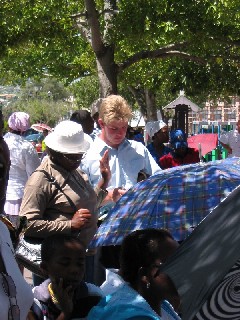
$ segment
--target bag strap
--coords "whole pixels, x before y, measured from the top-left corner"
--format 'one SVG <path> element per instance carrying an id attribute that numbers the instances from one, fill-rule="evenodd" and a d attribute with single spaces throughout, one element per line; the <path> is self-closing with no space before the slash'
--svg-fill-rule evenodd
<path id="1" fill-rule="evenodd" d="M 55 185 L 56 189 L 63 193 L 66 198 L 71 206 L 74 210 L 75 212 L 77 211 L 77 207 L 76 206 L 70 197 L 66 194 L 62 188 L 53 176 L 50 175 L 47 171 L 43 170 L 36 170 L 33 172 L 40 172 L 45 173 L 43 174 L 47 177 L 48 181 L 54 185 Z"/>

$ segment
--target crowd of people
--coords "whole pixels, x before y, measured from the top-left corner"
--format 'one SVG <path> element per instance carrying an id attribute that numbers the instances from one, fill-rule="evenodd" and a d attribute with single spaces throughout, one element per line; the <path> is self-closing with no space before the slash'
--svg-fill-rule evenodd
<path id="1" fill-rule="evenodd" d="M 167 230 L 159 229 L 148 229 L 135 231 L 126 236 L 121 246 L 112 248 L 89 249 L 89 244 L 103 218 L 127 190 L 143 179 L 169 168 L 199 162 L 200 158 L 198 150 L 188 147 L 186 134 L 180 129 L 168 132 L 168 126 L 162 121 L 156 121 L 148 124 L 146 128 L 152 141 L 146 146 L 136 139 L 128 126 L 132 113 L 130 106 L 124 98 L 118 95 L 111 95 L 106 98 L 96 100 L 90 111 L 80 110 L 73 113 L 70 120 L 61 121 L 52 132 L 45 136 L 46 155 L 41 162 L 33 146 L 22 138 L 23 133 L 31 126 L 29 116 L 22 112 L 14 112 L 8 119 L 9 132 L 3 136 L 1 114 L 0 149 L 0 196 L 1 214 L 7 216 L 16 226 L 16 222 L 11 216 L 26 217 L 28 222 L 24 237 L 41 241 L 41 268 L 44 278 L 33 274 L 33 289 L 24 279 L 20 268 L 14 256 L 14 249 L 6 225 L 0 221 L 0 295 L 1 319 L 26 320 L 109 319 L 180 319 L 180 297 L 171 279 L 161 271 L 161 267 L 177 249 L 179 245 Z M 236 145 L 240 129 L 240 120 L 236 132 L 221 137 L 220 141 L 230 154 L 235 155 L 238 149 Z"/>

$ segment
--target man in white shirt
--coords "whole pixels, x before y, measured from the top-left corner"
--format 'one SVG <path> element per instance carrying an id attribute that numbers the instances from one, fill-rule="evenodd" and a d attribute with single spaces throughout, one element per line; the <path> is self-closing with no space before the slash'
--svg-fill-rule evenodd
<path id="1" fill-rule="evenodd" d="M 222 134 L 219 140 L 222 146 L 226 149 L 228 153 L 228 157 L 240 157 L 240 120 L 238 120 L 236 127 L 236 129 Z"/>
<path id="2" fill-rule="evenodd" d="M 128 122 L 132 116 L 131 110 L 126 100 L 118 95 L 110 95 L 110 96 L 102 100 L 99 112 L 99 118 L 98 122 L 101 128 L 101 133 L 94 141 L 82 162 L 81 169 L 88 175 L 90 183 L 95 187 L 101 177 L 99 167 L 99 161 L 102 157 L 103 154 L 107 149 L 109 153 L 109 163 L 112 175 L 111 179 L 108 186 L 108 195 L 105 199 L 103 205 L 116 202 L 128 189 L 137 183 L 138 175 L 141 170 L 150 175 L 160 172 L 161 170 L 147 149 L 142 143 L 132 140 L 127 140 L 125 136 L 128 126 Z"/>
<path id="3" fill-rule="evenodd" d="M 132 115 L 131 109 L 125 99 L 118 95 L 111 95 L 106 98 L 102 99 L 99 109 L 99 117 L 98 122 L 101 128 L 101 132 L 94 140 L 82 161 L 81 168 L 88 176 L 90 182 L 94 188 L 101 177 L 99 166 L 99 161 L 106 150 L 108 150 L 109 164 L 111 172 L 111 178 L 107 188 L 108 194 L 102 203 L 99 212 L 99 218 L 102 219 L 108 212 L 115 203 L 127 190 L 138 182 L 138 175 L 140 171 L 147 175 L 151 175 L 161 171 L 161 170 L 145 146 L 140 142 L 126 139 L 126 132 L 128 127 L 128 123 Z M 98 265 L 98 254 L 101 254 L 99 249 L 95 261 L 95 284 L 99 285 L 103 282 L 105 272 L 103 272 L 102 267 Z M 108 251 L 108 247 L 102 248 L 102 255 L 109 257 L 118 256 L 117 247 L 112 251 Z M 108 261 L 110 268 L 117 261 Z M 116 258 L 112 260 L 118 260 Z"/>

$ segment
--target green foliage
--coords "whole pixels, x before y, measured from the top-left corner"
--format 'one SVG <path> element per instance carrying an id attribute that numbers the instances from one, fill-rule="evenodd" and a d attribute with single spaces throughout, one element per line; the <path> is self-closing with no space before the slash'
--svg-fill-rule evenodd
<path id="1" fill-rule="evenodd" d="M 28 80 L 25 86 L 22 90 L 21 98 L 27 100 L 30 96 L 31 98 L 44 99 L 52 99 L 53 101 L 57 101 L 61 100 L 68 99 L 71 94 L 69 90 L 64 84 L 60 82 L 53 78 L 48 77 L 37 81 L 38 80 Z"/>
<path id="2" fill-rule="evenodd" d="M 183 88 L 188 96 L 204 99 L 209 95 L 239 93 L 240 82 L 239 71 L 239 0 L 221 0 L 217 1 L 207 0 L 130 0 L 116 1 L 119 12 L 111 16 L 111 28 L 105 29 L 110 25 L 102 11 L 107 2 L 102 0 L 95 0 L 96 8 L 99 14 L 99 20 L 102 45 L 111 45 L 114 49 L 114 62 L 119 66 L 135 54 L 166 47 L 173 44 L 178 45 L 183 41 L 186 46 L 179 48 L 174 48 L 174 52 L 180 51 L 202 59 L 206 63 L 193 62 L 174 55 L 153 59 L 138 60 L 132 65 L 118 74 L 119 93 L 127 94 L 128 86 L 140 86 L 156 92 L 158 105 L 162 105 L 167 100 L 175 97 Z M 67 83 L 71 83 L 77 79 L 82 79 L 71 86 L 79 108 L 86 108 L 99 96 L 96 80 L 96 57 L 90 44 L 82 35 L 71 16 L 79 13 L 79 21 L 85 18 L 84 14 L 86 10 L 84 0 L 3 0 L 0 4 L 0 10 L 3 14 L 0 23 L 0 35 L 1 41 L 0 58 L 1 83 L 8 83 L 13 79 L 25 81 L 28 77 L 40 79 L 46 74 L 62 79 Z M 83 27 L 89 28 L 87 20 Z"/>
<path id="3" fill-rule="evenodd" d="M 61 120 L 65 118 L 69 118 L 71 111 L 73 108 L 72 102 L 69 101 L 70 95 L 70 91 L 61 83 L 52 78 L 45 78 L 38 81 L 34 81 L 29 80 L 26 84 L 21 90 L 18 95 L 18 99 L 8 104 L 9 105 L 2 110 L 6 120 L 12 112 L 18 111 L 22 111 L 26 112 L 30 115 L 31 123 L 35 123 L 42 122 L 47 124 L 52 127 L 53 127 Z"/>
<path id="4" fill-rule="evenodd" d="M 75 109 L 89 109 L 90 105 L 97 99 L 99 98 L 99 92 L 98 88 L 99 88 L 98 80 L 97 76 L 91 75 L 93 76 L 88 76 L 81 78 L 77 81 L 73 82 L 69 87 L 71 90 L 74 96 L 75 100 L 75 105 L 76 103 Z"/>
<path id="5" fill-rule="evenodd" d="M 42 122 L 47 124 L 52 127 L 53 127 L 61 120 L 69 118 L 70 116 L 71 105 L 65 102 L 61 101 L 51 101 L 44 99 L 38 100 L 40 99 L 31 98 L 27 101 L 19 100 L 12 104 L 6 107 L 3 111 L 4 116 L 7 120 L 11 113 L 18 111 L 22 111 L 26 112 L 30 115 L 31 123 L 35 123 Z"/>

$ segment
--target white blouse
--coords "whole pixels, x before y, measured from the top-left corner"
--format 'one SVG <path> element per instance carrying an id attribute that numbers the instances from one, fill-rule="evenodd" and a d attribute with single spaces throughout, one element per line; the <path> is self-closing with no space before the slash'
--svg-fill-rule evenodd
<path id="1" fill-rule="evenodd" d="M 8 185 L 7 189 L 6 200 L 17 200 L 22 198 L 23 196 L 24 187 L 29 177 L 32 173 L 40 164 L 40 160 L 38 156 L 37 152 L 31 143 L 23 138 L 22 136 L 9 132 L 3 136 L 8 146 L 10 153 L 10 157 L 11 163 L 9 175 Z"/>

